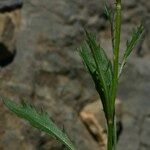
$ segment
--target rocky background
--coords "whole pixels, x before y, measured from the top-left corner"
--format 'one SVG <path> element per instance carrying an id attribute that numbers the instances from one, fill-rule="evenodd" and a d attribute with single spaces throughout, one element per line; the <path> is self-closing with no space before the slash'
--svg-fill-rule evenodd
<path id="1" fill-rule="evenodd" d="M 98 96 L 94 89 L 94 87 L 90 77 L 86 71 L 76 50 L 83 40 L 83 29 L 84 25 L 88 30 L 97 34 L 99 40 L 104 48 L 108 50 L 108 55 L 111 56 L 111 45 L 109 24 L 104 14 L 103 0 L 21 0 L 0 0 L 0 64 L 1 68 L 0 79 L 0 94 L 12 99 L 18 103 L 23 99 L 28 101 L 39 107 L 43 107 L 50 115 L 60 127 L 64 126 L 71 138 L 77 146 L 79 150 L 96 150 L 103 149 L 96 136 L 91 133 L 81 118 L 80 114 L 86 106 L 98 100 Z M 142 39 L 135 49 L 126 66 L 126 68 L 120 80 L 120 85 L 118 93 L 118 97 L 122 102 L 122 110 L 121 120 L 123 127 L 118 143 L 118 150 L 150 150 L 150 41 L 150 0 L 123 0 L 123 20 L 121 53 L 125 48 L 125 42 L 131 35 L 133 27 L 142 22 L 145 27 L 145 31 L 143 35 Z M 18 118 L 5 108 L 0 100 L 0 150 L 62 150 L 63 146 L 48 136 L 31 127 L 27 122 Z M 109 2 L 113 5 L 113 1 Z"/>

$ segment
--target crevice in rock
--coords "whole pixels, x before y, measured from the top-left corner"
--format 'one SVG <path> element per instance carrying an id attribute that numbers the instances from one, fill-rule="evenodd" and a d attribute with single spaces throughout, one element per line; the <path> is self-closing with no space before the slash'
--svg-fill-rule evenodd
<path id="1" fill-rule="evenodd" d="M 119 140 L 120 136 L 122 133 L 123 129 L 123 125 L 121 121 L 118 121 L 117 124 L 117 143 Z"/>
<path id="2" fill-rule="evenodd" d="M 0 67 L 4 67 L 8 65 L 13 62 L 14 58 L 16 54 L 16 50 L 12 51 L 14 52 L 12 53 L 9 51 L 8 50 L 6 46 L 2 43 L 0 43 Z"/>
<path id="3" fill-rule="evenodd" d="M 120 136 L 122 133 L 123 129 L 123 125 L 121 121 L 117 121 L 117 143 L 119 140 Z M 88 126 L 84 123 L 84 124 L 87 129 L 89 133 L 92 137 L 94 140 L 95 141 L 98 143 L 99 142 L 99 138 L 101 138 L 96 134 L 95 134 L 92 132 L 91 131 Z M 104 132 L 104 134 L 105 134 L 105 133 Z"/>
<path id="4" fill-rule="evenodd" d="M 23 5 L 22 3 L 18 3 L 20 4 L 15 4 L 10 6 L 6 6 L 2 8 L 0 8 L 0 13 L 10 12 L 16 10 L 17 9 L 21 9 Z"/>

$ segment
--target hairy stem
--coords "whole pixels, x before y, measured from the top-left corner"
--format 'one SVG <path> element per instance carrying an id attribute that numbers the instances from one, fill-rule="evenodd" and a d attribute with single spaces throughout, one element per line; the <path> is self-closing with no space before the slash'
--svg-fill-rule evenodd
<path id="1" fill-rule="evenodd" d="M 111 114 L 110 119 L 107 123 L 108 127 L 108 139 L 107 150 L 115 150 L 116 144 L 115 138 L 116 136 L 115 125 L 116 127 L 115 116 L 115 102 L 117 90 L 118 82 L 119 59 L 120 40 L 121 28 L 121 0 L 116 0 L 116 6 L 114 20 L 114 27 L 113 33 L 114 37 L 114 41 L 113 58 L 113 76 L 112 91 L 112 95 L 110 96 L 111 108 Z"/>
<path id="2" fill-rule="evenodd" d="M 112 101 L 113 105 L 111 106 L 114 106 L 115 102 L 116 95 L 118 82 L 118 78 L 119 62 L 119 54 L 120 42 L 121 26 L 121 1 L 119 0 L 117 0 L 115 13 L 114 28 L 114 43 L 113 58 L 113 69 L 114 73 L 113 77 L 113 81 L 112 96 Z M 113 112 L 113 109 L 112 110 Z"/>

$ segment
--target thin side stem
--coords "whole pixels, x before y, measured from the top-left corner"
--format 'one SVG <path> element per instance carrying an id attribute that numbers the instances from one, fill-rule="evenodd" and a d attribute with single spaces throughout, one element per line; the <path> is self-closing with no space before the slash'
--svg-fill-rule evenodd
<path id="1" fill-rule="evenodd" d="M 126 62 L 125 58 L 124 57 L 121 63 L 120 69 L 118 74 L 118 78 L 119 78 L 122 72 L 124 66 Z"/>

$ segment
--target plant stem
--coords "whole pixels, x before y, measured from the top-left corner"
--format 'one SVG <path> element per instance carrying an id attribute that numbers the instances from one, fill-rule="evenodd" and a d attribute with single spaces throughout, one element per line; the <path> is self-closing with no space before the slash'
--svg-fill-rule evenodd
<path id="1" fill-rule="evenodd" d="M 115 101 L 116 95 L 118 82 L 118 78 L 119 62 L 119 54 L 120 42 L 121 26 L 121 0 L 116 0 L 117 3 L 116 4 L 115 16 L 114 25 L 114 43 L 113 58 L 113 69 L 114 73 L 113 80 L 112 97 L 112 113 L 114 110 Z"/>
<path id="2" fill-rule="evenodd" d="M 108 130 L 107 128 L 108 136 L 107 141 L 108 139 L 107 146 L 107 150 L 116 150 L 116 143 L 117 139 L 116 134 L 117 136 L 116 131 L 116 120 L 114 116 L 114 119 L 110 120 L 107 124 Z"/>
<path id="3" fill-rule="evenodd" d="M 114 25 L 113 29 L 114 41 L 113 58 L 113 75 L 112 88 L 112 92 L 110 96 L 111 108 L 111 115 L 107 123 L 108 129 L 108 137 L 107 150 L 115 150 L 116 148 L 116 132 L 115 128 L 116 124 L 115 117 L 115 102 L 117 90 L 118 82 L 119 63 L 119 56 L 120 42 L 121 26 L 121 0 L 116 0 L 116 7 L 115 12 Z"/>
<path id="4" fill-rule="evenodd" d="M 108 124 L 108 136 L 107 149 L 110 150 L 114 150 L 114 124 L 111 120 Z"/>

